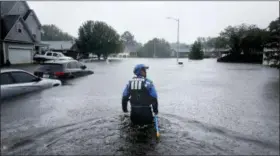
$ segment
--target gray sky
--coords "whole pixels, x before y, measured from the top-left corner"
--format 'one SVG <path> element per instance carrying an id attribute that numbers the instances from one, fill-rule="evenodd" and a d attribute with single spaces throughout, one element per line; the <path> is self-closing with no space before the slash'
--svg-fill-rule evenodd
<path id="1" fill-rule="evenodd" d="M 163 38 L 170 42 L 176 42 L 177 25 L 175 21 L 165 19 L 169 16 L 175 17 L 180 19 L 180 42 L 189 43 L 193 42 L 198 37 L 217 36 L 219 32 L 229 25 L 238 25 L 242 23 L 255 24 L 261 28 L 267 27 L 269 23 L 279 17 L 279 2 L 276 1 L 264 2 L 253 1 L 249 2 L 227 1 L 223 2 L 217 1 L 207 1 L 201 2 L 181 1 L 177 2 L 167 1 L 152 2 L 146 1 L 142 2 L 138 1 L 133 1 L 125 2 L 121 1 L 111 2 L 85 1 L 81 2 L 73 1 L 61 1 L 57 2 L 53 1 L 28 1 L 28 3 L 32 9 L 34 9 L 42 24 L 55 24 L 64 31 L 67 32 L 76 37 L 78 36 L 78 29 L 81 24 L 87 20 L 96 20 L 103 21 L 115 28 L 118 33 L 122 33 L 127 30 L 131 32 L 135 37 L 136 40 L 144 43 L 155 37 Z"/>

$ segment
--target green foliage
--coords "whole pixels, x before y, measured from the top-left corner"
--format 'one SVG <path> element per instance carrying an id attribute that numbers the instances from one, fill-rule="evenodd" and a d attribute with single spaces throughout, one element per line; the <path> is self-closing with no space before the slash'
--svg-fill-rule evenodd
<path id="1" fill-rule="evenodd" d="M 203 58 L 203 53 L 202 48 L 201 39 L 197 39 L 199 40 L 195 41 L 191 48 L 191 51 L 189 55 L 189 59 L 196 60 L 202 60 Z"/>
<path id="2" fill-rule="evenodd" d="M 276 50 L 276 53 L 274 54 L 268 54 L 267 52 L 267 61 L 269 61 L 274 60 L 274 64 L 270 65 L 279 69 L 280 69 L 280 41 L 279 43 L 280 37 L 280 18 L 277 18 L 277 19 L 271 22 L 268 27 L 269 31 L 268 29 L 269 34 L 268 34 L 266 42 L 264 46 L 266 47 L 264 48 L 270 48 Z"/>
<path id="3" fill-rule="evenodd" d="M 152 40 L 150 40 L 138 51 L 137 55 L 140 57 L 153 57 L 166 58 L 171 56 L 171 52 L 172 52 L 171 48 L 169 44 L 166 40 L 162 39 L 155 38 Z"/>
<path id="4" fill-rule="evenodd" d="M 265 47 L 270 48 L 272 48 L 279 49 L 280 45 L 279 41 L 280 37 L 280 22 L 279 20 L 280 18 L 277 18 L 277 19 L 271 22 L 268 27 L 269 31 L 268 29 L 269 34 L 266 41 L 265 46 Z"/>
<path id="5" fill-rule="evenodd" d="M 105 59 L 109 56 L 107 55 L 114 53 L 118 53 L 122 51 L 124 47 L 119 34 L 110 26 L 103 22 L 99 21 L 87 21 L 81 25 L 78 31 L 77 47 L 81 50 L 80 51 L 83 53 L 88 54 L 86 53 L 91 53 L 96 54 L 99 59 L 102 54 Z"/>
<path id="6" fill-rule="evenodd" d="M 142 46 L 141 43 L 139 43 L 135 40 L 133 35 L 128 31 L 125 31 L 121 36 L 121 40 L 123 41 L 124 45 L 124 46 L 128 47 L 132 47 L 133 51 L 134 52 L 138 51 Z"/>
<path id="7" fill-rule="evenodd" d="M 231 54 L 236 55 L 240 55 L 242 51 L 245 55 L 252 54 L 259 52 L 263 52 L 264 44 L 267 40 L 268 36 L 268 32 L 265 30 L 259 28 L 255 25 L 251 25 L 241 24 L 242 25 L 234 26 L 229 26 L 224 29 L 225 30 L 221 32 L 219 37 L 224 39 L 224 44 L 231 49 Z"/>
<path id="8" fill-rule="evenodd" d="M 59 28 L 56 26 L 52 24 L 50 25 L 43 25 L 42 28 L 43 32 L 41 34 L 41 40 L 44 41 L 66 41 L 73 40 L 74 38 L 74 37 L 65 32 L 64 32 Z"/>

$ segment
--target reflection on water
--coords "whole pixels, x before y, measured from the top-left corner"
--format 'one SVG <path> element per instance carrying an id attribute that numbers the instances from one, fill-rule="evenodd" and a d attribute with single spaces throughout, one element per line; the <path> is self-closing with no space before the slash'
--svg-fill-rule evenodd
<path id="1" fill-rule="evenodd" d="M 169 114 L 163 114 L 160 118 L 161 137 L 157 140 L 154 127 L 153 125 L 143 127 L 133 126 L 128 116 L 120 115 L 119 116 L 96 119 L 90 119 L 53 128 L 47 130 L 41 129 L 34 129 L 32 134 L 28 136 L 14 137 L 7 140 L 2 140 L 2 149 L 4 145 L 6 149 L 2 151 L 2 154 L 53 154 L 71 154 L 120 155 L 171 155 L 181 155 L 185 153 L 192 154 L 235 154 L 242 153 L 250 154 L 254 153 L 271 154 L 275 154 L 279 153 L 278 145 L 276 145 L 267 140 L 259 140 L 250 136 L 245 136 L 239 133 L 204 123 L 195 120 L 185 119 Z"/>
<path id="2" fill-rule="evenodd" d="M 153 151 L 154 151 L 155 147 L 157 143 L 157 140 L 155 136 L 156 134 L 153 125 L 149 125 L 144 127 L 140 127 L 132 124 L 129 117 L 125 115 L 120 117 L 121 122 L 120 133 L 120 141 L 124 143 L 122 147 L 120 147 L 119 151 L 124 152 L 121 154 L 128 155 L 145 155 Z"/>
<path id="3" fill-rule="evenodd" d="M 258 65 L 230 64 L 216 63 L 216 60 L 191 61 L 184 61 L 184 66 L 178 66 L 173 59 L 129 59 L 123 62 L 105 63 L 87 63 L 88 68 L 94 70 L 95 74 L 66 82 L 65 85 L 19 97 L 1 103 L 1 154 L 53 155 L 166 155 L 186 155 L 197 154 L 201 155 L 212 154 L 239 154 L 246 155 L 257 154 L 262 155 L 279 154 L 279 87 L 279 71 Z M 121 93 L 125 84 L 132 76 L 132 67 L 137 63 L 147 63 L 150 67 L 148 75 L 155 83 L 159 96 L 159 114 L 160 138 L 156 139 L 154 124 L 144 128 L 133 127 L 130 122 L 129 116 L 124 116 L 121 111 Z"/>

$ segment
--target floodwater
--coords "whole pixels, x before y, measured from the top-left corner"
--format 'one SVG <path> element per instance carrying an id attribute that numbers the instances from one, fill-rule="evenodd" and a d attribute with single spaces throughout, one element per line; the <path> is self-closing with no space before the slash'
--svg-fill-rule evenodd
<path id="1" fill-rule="evenodd" d="M 1 103 L 1 154 L 58 155 L 83 154 L 94 155 L 179 155 L 198 154 L 202 155 L 211 154 L 244 154 L 279 155 L 279 70 L 260 65 L 246 64 L 234 64 L 218 63 L 213 59 L 208 59 L 201 61 L 195 61 L 183 60 L 184 66 L 176 65 L 175 59 L 128 59 L 123 61 L 109 63 L 103 62 L 86 64 L 88 68 L 94 70 L 95 74 L 69 81 L 63 86 L 50 89 L 7 100 Z M 123 115 L 121 108 L 121 95 L 127 81 L 133 76 L 132 69 L 136 63 L 144 63 L 150 66 L 148 77 L 153 80 L 159 95 L 159 114 L 160 138 L 156 140 L 154 128 L 138 129 L 130 126 L 129 115 Z"/>

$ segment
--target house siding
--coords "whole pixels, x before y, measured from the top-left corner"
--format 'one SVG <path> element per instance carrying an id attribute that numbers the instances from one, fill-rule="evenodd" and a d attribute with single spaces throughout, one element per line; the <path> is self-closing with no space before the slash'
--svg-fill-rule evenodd
<path id="1" fill-rule="evenodd" d="M 10 10 L 8 14 L 11 15 L 21 15 L 22 17 L 27 13 L 28 9 L 28 8 L 24 3 L 26 2 L 22 1 L 20 1 L 16 2 L 16 3 L 12 9 Z"/>
<path id="2" fill-rule="evenodd" d="M 35 16 L 34 13 L 35 12 L 32 12 L 25 21 L 26 24 L 30 30 L 30 31 L 32 34 L 33 36 L 33 34 L 36 35 L 36 41 L 41 41 L 41 31 L 38 23 L 37 22 L 37 21 L 34 16 Z"/>
<path id="3" fill-rule="evenodd" d="M 28 34 L 27 30 L 25 30 L 25 28 L 21 22 L 19 21 L 21 20 L 18 20 L 15 25 L 14 25 L 10 31 L 7 35 L 5 39 L 6 40 L 22 41 L 25 42 L 33 42 L 29 35 Z M 20 27 L 22 31 L 23 32 L 19 33 L 17 27 Z"/>

